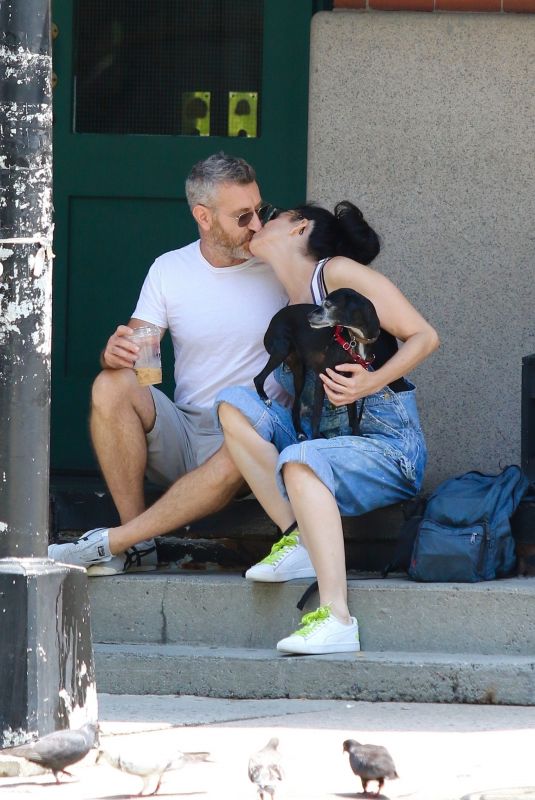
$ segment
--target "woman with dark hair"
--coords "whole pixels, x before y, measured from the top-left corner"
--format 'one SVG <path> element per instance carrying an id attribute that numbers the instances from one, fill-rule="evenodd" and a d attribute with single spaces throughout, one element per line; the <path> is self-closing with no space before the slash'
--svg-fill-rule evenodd
<path id="1" fill-rule="evenodd" d="M 274 401 L 268 408 L 253 389 L 234 387 L 221 391 L 215 402 L 229 451 L 255 496 L 283 534 L 268 556 L 248 570 L 245 577 L 252 581 L 279 582 L 301 577 L 318 578 L 320 608 L 304 616 L 299 629 L 276 644 L 280 652 L 307 654 L 356 651 L 360 649 L 358 623 L 348 610 L 344 546 L 341 515 L 357 515 L 412 497 L 421 487 L 427 452 L 418 419 L 414 387 L 404 376 L 438 348 L 438 335 L 389 279 L 367 267 L 380 250 L 378 237 L 354 205 L 346 201 L 337 205 L 334 214 L 312 204 L 274 214 L 249 244 L 252 253 L 271 265 L 288 294 L 289 303 L 321 303 L 326 294 L 340 288 L 352 288 L 373 301 L 381 324 L 381 334 L 374 347 L 373 368 L 366 369 L 356 363 L 344 363 L 320 376 L 327 394 L 320 425 L 322 438 L 298 441 L 289 410 Z M 366 397 L 358 436 L 351 435 L 345 405 Z M 301 408 L 312 407 L 305 394 L 313 391 L 314 375 L 309 375 L 305 385 Z M 283 367 L 276 377 L 291 393 L 291 373 Z M 310 432 L 309 419 L 304 418 L 303 429 Z"/>
<path id="2" fill-rule="evenodd" d="M 314 204 L 310 204 L 296 209 L 295 212 L 314 223 L 308 237 L 307 251 L 318 260 L 335 256 L 345 256 L 367 266 L 378 254 L 380 250 L 379 238 L 376 233 L 366 221 L 361 211 L 353 204 L 348 201 L 342 201 L 336 205 L 334 214 L 323 208 Z M 275 218 L 279 215 L 275 209 Z"/>

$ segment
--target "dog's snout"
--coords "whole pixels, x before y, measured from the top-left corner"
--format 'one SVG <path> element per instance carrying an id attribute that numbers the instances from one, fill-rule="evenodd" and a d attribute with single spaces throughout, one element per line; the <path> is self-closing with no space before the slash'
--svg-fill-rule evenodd
<path id="1" fill-rule="evenodd" d="M 318 308 L 310 312 L 307 316 L 308 321 L 311 327 L 326 327 L 331 324 L 323 307 Z"/>

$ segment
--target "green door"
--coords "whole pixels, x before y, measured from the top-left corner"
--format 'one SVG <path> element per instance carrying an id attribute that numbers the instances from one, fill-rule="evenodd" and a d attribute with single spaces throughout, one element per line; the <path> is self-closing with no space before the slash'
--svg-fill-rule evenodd
<path id="1" fill-rule="evenodd" d="M 309 27 L 315 4 L 312 0 L 54 0 L 54 185 L 55 236 L 52 386 L 52 469 L 64 471 L 95 469 L 87 426 L 90 386 L 99 368 L 99 353 L 117 324 L 129 319 L 145 274 L 156 256 L 198 237 L 184 197 L 184 178 L 194 162 L 220 149 L 244 157 L 256 167 L 263 198 L 285 206 L 305 198 L 307 129 Z M 164 345 L 165 390 L 172 393 L 170 354 Z"/>

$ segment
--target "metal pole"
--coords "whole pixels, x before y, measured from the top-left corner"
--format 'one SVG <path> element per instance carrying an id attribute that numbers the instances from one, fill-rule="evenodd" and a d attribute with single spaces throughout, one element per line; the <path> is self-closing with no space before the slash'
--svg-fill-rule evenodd
<path id="1" fill-rule="evenodd" d="M 78 726 L 97 717 L 96 691 L 86 570 L 56 563 L 46 558 L 48 539 L 52 245 L 52 147 L 50 11 L 49 0 L 0 0 L 0 749 L 58 729 Z"/>
<path id="2" fill-rule="evenodd" d="M 52 250 L 52 141 L 50 11 L 49 0 L 1 0 L 0 9 L 0 558 L 8 556 L 27 557 L 46 555 L 48 535 L 49 449 Z"/>

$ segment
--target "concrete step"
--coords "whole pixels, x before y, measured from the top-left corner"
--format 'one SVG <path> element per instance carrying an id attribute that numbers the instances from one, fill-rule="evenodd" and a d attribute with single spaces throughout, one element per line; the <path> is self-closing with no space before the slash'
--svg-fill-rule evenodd
<path id="1" fill-rule="evenodd" d="M 302 612 L 295 607 L 309 581 L 295 581 L 283 584 L 248 583 L 237 573 L 190 574 L 184 571 L 160 571 L 89 580 L 98 687 L 101 692 L 128 693 L 185 694 L 249 698 L 295 697 L 434 702 L 464 702 L 535 705 L 535 578 L 519 578 L 475 584 L 418 584 L 403 577 L 381 579 L 374 575 L 349 574 L 348 591 L 350 610 L 360 618 L 362 653 L 356 654 L 296 657 L 282 656 L 275 651 L 276 641 L 297 627 Z M 316 607 L 316 596 L 309 601 L 309 607 Z"/>
<path id="2" fill-rule="evenodd" d="M 220 647 L 168 644 L 95 644 L 96 675 L 99 691 L 114 694 L 180 694 L 232 698 L 310 698 L 385 701 L 462 703 L 517 705 L 535 705 L 535 662 L 532 656 L 487 656 L 470 653 L 450 655 L 435 653 L 377 652 L 369 651 L 353 654 L 296 657 L 278 655 L 273 649 Z"/>
<path id="3" fill-rule="evenodd" d="M 302 613 L 295 606 L 309 582 L 301 580 L 280 584 L 250 583 L 236 573 L 195 574 L 160 571 L 89 579 L 93 636 L 95 643 L 175 644 L 233 648 L 273 648 L 278 640 L 296 628 Z M 535 578 L 518 578 L 473 584 L 419 584 L 403 577 L 382 579 L 375 575 L 359 576 L 350 573 L 348 583 L 349 608 L 359 619 L 363 652 L 387 652 L 495 655 L 535 657 Z M 305 610 L 316 607 L 318 597 L 314 595 Z"/>
<path id="4" fill-rule="evenodd" d="M 219 512 L 156 539 L 159 561 L 173 563 L 187 561 L 202 569 L 209 565 L 217 564 L 225 569 L 232 567 L 245 568 L 263 557 L 280 534 L 256 500 L 247 498 L 235 501 Z M 90 528 L 119 525 L 119 518 L 110 494 L 98 475 L 56 475 L 51 475 L 50 496 L 50 526 L 53 541 L 75 539 Z M 378 509 L 358 517 L 343 517 L 343 524 L 346 552 L 346 562 L 354 569 L 381 571 L 391 560 L 394 553 L 400 527 L 413 508 L 416 500 L 409 500 Z M 147 504 L 151 504 L 161 496 L 163 490 L 148 483 L 145 488 Z"/>

